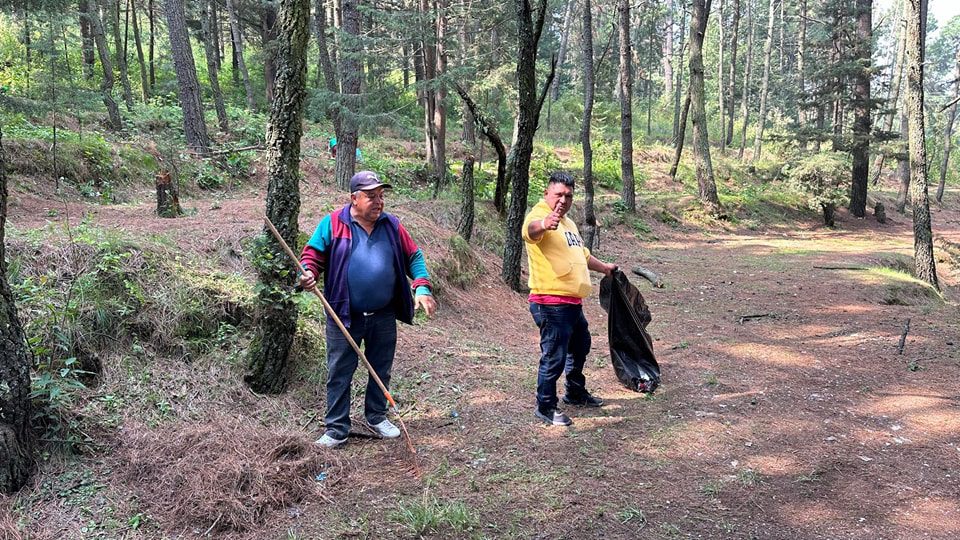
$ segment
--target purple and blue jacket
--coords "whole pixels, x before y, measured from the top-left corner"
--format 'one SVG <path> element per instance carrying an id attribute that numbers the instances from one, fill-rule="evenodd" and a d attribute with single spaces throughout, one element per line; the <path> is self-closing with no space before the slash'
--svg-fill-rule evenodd
<path id="1" fill-rule="evenodd" d="M 323 218 L 302 251 L 300 261 L 302 266 L 317 276 L 323 275 L 324 295 L 345 326 L 350 328 L 351 316 L 348 283 L 348 268 L 352 247 L 350 204 L 338 211 L 334 211 Z M 413 289 L 419 294 L 431 294 L 432 287 L 423 254 L 396 216 L 384 212 L 376 226 L 386 226 L 393 252 L 394 271 L 397 276 L 407 275 L 414 281 L 409 286 L 405 279 L 396 279 L 392 305 L 397 319 L 408 324 L 412 323 L 414 314 Z"/>

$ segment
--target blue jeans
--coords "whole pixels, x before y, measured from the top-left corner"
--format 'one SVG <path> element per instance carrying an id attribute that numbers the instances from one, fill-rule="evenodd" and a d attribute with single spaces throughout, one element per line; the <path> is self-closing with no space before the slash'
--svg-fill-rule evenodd
<path id="1" fill-rule="evenodd" d="M 328 377 L 327 386 L 326 431 L 341 439 L 346 437 L 350 430 L 351 383 L 359 361 L 358 355 L 336 325 L 328 322 L 326 332 Z M 385 386 L 389 389 L 390 375 L 396 349 L 397 328 L 395 312 L 387 309 L 368 316 L 358 313 L 351 314 L 351 327 L 347 330 L 358 345 L 363 344 L 366 357 Z M 366 420 L 373 425 L 385 420 L 388 405 L 385 395 L 369 374 L 365 392 L 364 412 Z"/>
<path id="2" fill-rule="evenodd" d="M 575 399 L 583 398 L 587 393 L 583 368 L 591 346 L 591 338 L 581 305 L 549 305 L 530 303 L 530 310 L 534 320 L 540 330 L 540 339 L 541 355 L 538 374 L 537 389 L 537 406 L 540 411 L 546 413 L 557 407 L 557 382 L 561 374 L 565 374 L 566 380 L 565 386 L 567 395 Z"/>

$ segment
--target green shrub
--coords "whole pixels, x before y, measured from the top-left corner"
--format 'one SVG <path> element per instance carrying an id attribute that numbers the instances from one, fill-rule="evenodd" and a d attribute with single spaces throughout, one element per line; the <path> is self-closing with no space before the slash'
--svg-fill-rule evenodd
<path id="1" fill-rule="evenodd" d="M 851 168 L 847 155 L 839 152 L 823 152 L 803 157 L 786 167 L 786 174 L 795 188 L 806 195 L 807 205 L 812 209 L 823 212 L 824 223 L 829 226 L 833 226 L 833 214 L 836 207 L 845 204 L 848 196 L 847 187 Z"/>

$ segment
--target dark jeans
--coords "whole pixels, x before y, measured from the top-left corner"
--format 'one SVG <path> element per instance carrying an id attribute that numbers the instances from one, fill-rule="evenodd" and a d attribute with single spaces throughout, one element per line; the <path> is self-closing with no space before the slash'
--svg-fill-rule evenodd
<path id="1" fill-rule="evenodd" d="M 531 303 L 530 310 L 534 320 L 540 330 L 540 340 L 541 354 L 537 385 L 537 404 L 540 411 L 545 413 L 557 407 L 557 382 L 561 374 L 566 374 L 566 394 L 575 399 L 583 398 L 587 393 L 583 368 L 591 346 L 591 338 L 586 320 L 580 305 L 547 305 Z"/>
<path id="2" fill-rule="evenodd" d="M 335 324 L 328 324 L 326 330 L 328 375 L 327 388 L 327 406 L 325 420 L 326 430 L 340 439 L 345 438 L 350 430 L 350 395 L 351 383 L 359 361 L 358 355 Z M 394 311 L 387 309 L 365 317 L 362 313 L 351 313 L 351 326 L 348 330 L 357 344 L 363 344 L 366 357 L 386 387 L 389 388 L 390 375 L 396 349 L 397 327 Z M 364 412 L 366 420 L 373 425 L 386 419 L 387 405 L 386 397 L 374 380 L 369 374 L 365 392 Z"/>

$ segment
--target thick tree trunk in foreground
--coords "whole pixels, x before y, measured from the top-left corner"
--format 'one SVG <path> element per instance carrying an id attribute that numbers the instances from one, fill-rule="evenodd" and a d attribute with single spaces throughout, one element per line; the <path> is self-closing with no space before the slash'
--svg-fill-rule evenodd
<path id="1" fill-rule="evenodd" d="M 219 125 L 221 132 L 229 132 L 229 123 L 225 107 L 223 95 L 219 84 L 218 69 L 218 62 L 219 54 L 217 40 L 218 31 L 212 23 L 212 14 L 216 5 L 212 2 L 207 2 L 201 8 L 201 22 L 207 71 L 213 97 Z"/>
<path id="2" fill-rule="evenodd" d="M 690 42 L 690 67 L 691 122 L 693 130 L 693 151 L 699 191 L 699 199 L 705 210 L 710 214 L 716 216 L 722 212 L 715 183 L 710 152 L 705 103 L 704 72 L 702 50 L 710 7 L 710 0 L 693 0 Z"/>
<path id="3" fill-rule="evenodd" d="M 764 69 L 761 88 L 760 99 L 760 105 L 757 132 L 754 144 L 754 153 L 750 163 L 755 163 L 759 158 L 761 154 L 761 146 L 766 117 L 770 78 L 772 46 L 774 30 L 775 4 L 775 0 L 769 0 L 769 8 L 767 34 L 767 38 L 764 50 Z"/>
<path id="4" fill-rule="evenodd" d="M 337 134 L 337 146 L 335 175 L 337 186 L 343 189 L 347 189 L 356 167 L 356 150 L 358 142 L 359 128 L 356 118 L 359 108 L 362 70 L 360 60 L 360 16 L 357 0 L 342 0 L 341 5 L 342 15 L 340 68 L 341 82 L 341 109 L 345 111 L 339 117 L 339 130 Z"/>
<path id="5" fill-rule="evenodd" d="M 276 99 L 272 104 L 266 137 L 268 178 L 266 213 L 288 245 L 296 247 L 299 230 L 298 219 L 300 204 L 299 182 L 301 174 L 299 168 L 304 104 L 306 93 L 307 65 L 307 45 L 309 36 L 310 0 L 281 0 L 276 25 L 278 29 L 276 63 L 277 68 Z M 291 348 L 296 330 L 297 309 L 291 297 L 295 273 L 287 271 L 285 276 L 279 270 L 290 268 L 281 262 L 280 269 L 275 265 L 258 265 L 258 277 L 262 286 L 258 295 L 259 321 L 248 358 L 249 372 L 245 380 L 256 393 L 278 393 L 284 391 Z M 287 261 L 287 256 L 270 233 L 264 229 L 264 251 L 271 253 L 274 261 Z"/>
<path id="6" fill-rule="evenodd" d="M 597 229 L 597 225 L 594 204 L 594 187 L 592 165 L 591 126 L 594 101 L 594 77 L 592 11 L 591 0 L 583 0 L 581 43 L 583 47 L 582 53 L 583 69 L 582 67 L 584 109 L 580 134 L 583 154 L 584 215 L 584 221 L 581 228 L 581 233 L 585 244 L 589 249 L 593 250 Z"/>
<path id="7" fill-rule="evenodd" d="M 204 153 L 209 151 L 210 143 L 204 119 L 200 90 L 193 54 L 187 31 L 183 0 L 166 0 L 166 11 L 171 51 L 177 78 L 180 102 L 182 107 L 184 132 L 188 147 L 195 152 Z"/>
<path id="8" fill-rule="evenodd" d="M 636 199 L 633 160 L 632 105 L 633 72 L 630 27 L 630 0 L 620 0 L 618 5 L 619 25 L 619 44 L 620 62 L 619 85 L 621 120 L 621 167 L 622 187 L 621 198 L 626 210 L 632 212 L 636 210 Z"/>
<path id="9" fill-rule="evenodd" d="M 907 16 L 907 103 L 906 110 L 909 120 L 909 146 L 911 177 L 911 204 L 913 209 L 914 237 L 915 276 L 929 284 L 939 291 L 939 287 L 934 258 L 931 219 L 928 196 L 925 140 L 924 127 L 924 107 L 923 70 L 927 6 L 927 0 L 906 0 Z"/>
<path id="10" fill-rule="evenodd" d="M 857 60 L 859 68 L 855 78 L 852 103 L 855 110 L 855 117 L 853 126 L 852 169 L 851 196 L 849 208 L 854 217 L 865 217 L 868 186 L 870 133 L 872 125 L 870 114 L 870 71 L 872 48 L 871 42 L 872 38 L 872 0 L 857 0 Z"/>
<path id="11" fill-rule="evenodd" d="M 5 256 L 5 226 L 8 198 L 5 156 L 2 145 L 2 131 L 0 131 L 0 380 L 4 386 L 0 396 L 0 495 L 9 495 L 20 489 L 27 481 L 33 469 L 33 435 L 30 428 L 31 404 L 29 396 L 31 388 L 30 370 L 31 360 L 26 349 L 26 342 L 16 308 L 13 294 L 7 281 L 7 266 Z"/>
<path id="12" fill-rule="evenodd" d="M 107 109 L 110 128 L 117 131 L 123 128 L 118 106 L 112 95 L 114 83 L 113 66 L 105 36 L 102 21 L 98 12 L 96 1 L 87 4 L 87 14 L 102 69 L 102 77 L 100 87 L 102 99 Z"/>

